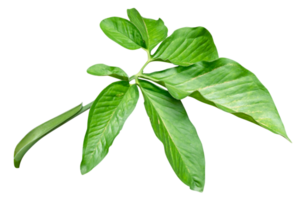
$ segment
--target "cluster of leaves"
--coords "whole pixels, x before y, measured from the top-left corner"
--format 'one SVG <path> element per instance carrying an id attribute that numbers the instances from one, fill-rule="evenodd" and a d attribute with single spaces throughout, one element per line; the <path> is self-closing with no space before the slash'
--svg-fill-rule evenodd
<path id="1" fill-rule="evenodd" d="M 272 99 L 268 91 L 260 82 L 255 75 L 236 62 L 226 58 L 219 58 L 213 39 L 209 31 L 202 27 L 180 28 L 167 38 L 168 30 L 161 19 L 156 20 L 143 18 L 136 9 L 129 9 L 127 13 L 130 20 L 117 17 L 106 18 L 100 23 L 100 27 L 108 37 L 125 48 L 132 50 L 143 48 L 147 53 L 148 60 L 138 73 L 130 77 L 120 68 L 97 63 L 86 71 L 90 74 L 100 76 L 109 76 L 122 80 L 113 83 L 106 87 L 93 102 L 85 106 L 80 105 L 37 127 L 27 134 L 16 147 L 14 158 L 15 167 L 19 167 L 22 157 L 37 141 L 56 128 L 90 108 L 87 131 L 84 140 L 81 167 L 81 173 L 85 174 L 91 170 L 104 159 L 115 138 L 119 133 L 127 119 L 134 109 L 139 97 L 139 86 L 145 101 L 145 108 L 149 117 L 154 131 L 159 140 L 163 143 L 166 156 L 176 174 L 182 182 L 189 186 L 192 190 L 203 191 L 205 180 L 205 159 L 202 144 L 193 125 L 189 119 L 181 100 L 189 96 L 243 119 L 250 121 L 288 139 L 282 122 Z M 161 61 L 175 64 L 179 66 L 165 70 L 147 74 L 142 71 L 152 61 Z M 152 56 L 150 51 L 160 43 L 162 42 Z M 131 80 L 135 80 L 135 84 L 130 84 Z M 161 88 L 152 81 L 162 86 Z"/>

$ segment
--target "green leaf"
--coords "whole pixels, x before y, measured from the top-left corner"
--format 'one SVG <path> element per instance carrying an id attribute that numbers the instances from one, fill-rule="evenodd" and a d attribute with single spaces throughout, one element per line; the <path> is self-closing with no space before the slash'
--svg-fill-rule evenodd
<path id="1" fill-rule="evenodd" d="M 200 62 L 188 67 L 184 67 L 180 66 L 162 71 L 144 75 L 143 77 L 148 78 L 163 85 L 165 85 L 172 96 L 177 99 L 182 99 L 189 95 L 198 100 L 216 107 L 222 110 L 254 123 L 282 136 L 290 141 L 287 135 L 284 127 L 272 98 L 268 91 L 261 83 L 254 74 L 249 71 L 236 62 L 225 58 L 221 58 L 211 62 Z"/>
<path id="2" fill-rule="evenodd" d="M 100 26 L 103 31 L 108 37 L 122 46 L 128 49 L 133 50 L 138 49 L 142 47 L 144 48 L 146 47 L 144 43 L 143 39 L 138 29 L 129 21 L 125 19 L 117 17 L 112 17 L 110 18 L 104 19 L 100 24 Z"/>
<path id="3" fill-rule="evenodd" d="M 94 65 L 89 68 L 88 67 L 87 73 L 98 76 L 109 76 L 126 81 L 130 80 L 129 79 L 128 76 L 121 68 L 117 67 L 110 66 L 103 64 L 97 64 L 95 65 Z"/>
<path id="4" fill-rule="evenodd" d="M 15 145 L 13 148 L 12 155 L 12 164 L 13 168 L 17 169 L 21 169 L 23 161 L 24 161 L 26 155 L 43 139 L 48 136 L 53 132 L 64 125 L 69 122 L 76 117 L 79 116 L 79 111 L 80 113 L 84 102 L 81 101 L 80 103 L 74 106 L 69 109 L 62 112 L 49 119 L 48 119 L 34 127 L 24 134 Z"/>
<path id="5" fill-rule="evenodd" d="M 151 51 L 152 49 L 167 37 L 168 30 L 164 23 L 160 18 L 157 20 L 150 19 L 146 18 L 143 18 L 147 28 L 148 34 L 149 38 L 148 36 L 149 41 L 148 44 L 149 44 L 148 48 L 151 53 Z"/>
<path id="6" fill-rule="evenodd" d="M 138 100 L 139 96 L 138 90 L 136 85 L 132 85 L 130 86 L 128 82 L 124 81 L 119 81 L 111 84 L 102 91 L 96 99 L 93 104 L 89 112 L 87 132 L 86 133 L 83 146 L 83 155 L 81 165 L 81 173 L 83 174 L 87 173 L 93 169 L 98 163 L 100 163 L 107 154 L 115 138 L 119 133 L 123 126 L 126 120 L 134 109 Z"/>
<path id="7" fill-rule="evenodd" d="M 161 19 L 155 20 L 151 19 L 143 18 L 138 11 L 134 8 L 127 10 L 128 16 L 131 22 L 137 27 L 141 34 L 146 44 L 147 49 L 148 49 L 150 53 L 152 49 L 159 43 L 167 37 L 168 28 L 164 25 L 164 23 Z"/>
<path id="8" fill-rule="evenodd" d="M 147 48 L 148 46 L 149 41 L 148 39 L 148 35 L 146 27 L 146 24 L 145 24 L 143 19 L 139 12 L 134 8 L 130 9 L 128 9 L 127 12 L 128 16 L 130 20 L 137 28 L 140 32 L 144 41 L 145 41 L 146 45 Z"/>
<path id="9" fill-rule="evenodd" d="M 189 28 L 182 28 L 177 30 L 170 36 L 163 41 L 153 56 L 154 60 L 169 62 L 177 65 L 188 66 L 200 61 L 209 61 L 214 60 L 218 58 L 218 53 L 212 37 L 209 31 L 202 27 Z"/>
<path id="10" fill-rule="evenodd" d="M 205 180 L 205 159 L 202 145 L 195 128 L 190 121 L 184 108 L 180 100 L 174 99 L 168 92 L 149 82 L 140 80 L 139 82 L 145 101 L 145 107 L 155 133 L 158 138 L 163 144 L 166 155 L 174 171 L 181 181 L 187 185 L 193 190 L 199 191 L 203 191 Z"/>

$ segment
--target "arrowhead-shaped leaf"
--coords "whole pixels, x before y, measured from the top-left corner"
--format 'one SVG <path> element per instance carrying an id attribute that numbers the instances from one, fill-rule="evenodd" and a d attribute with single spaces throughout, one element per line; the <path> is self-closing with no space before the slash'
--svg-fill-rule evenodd
<path id="1" fill-rule="evenodd" d="M 284 137 L 289 140 L 282 122 L 271 96 L 266 88 L 261 83 L 254 74 L 249 71 L 236 62 L 225 58 L 221 58 L 211 62 L 199 62 L 191 66 L 187 67 L 180 66 L 162 71 L 144 75 L 144 77 L 166 86 L 171 95 L 177 99 L 182 99 L 189 95 L 198 100 L 216 107 L 222 110 L 233 114 L 239 117 L 252 122 Z"/>
<path id="2" fill-rule="evenodd" d="M 110 66 L 103 64 L 97 64 L 95 65 L 94 65 L 89 68 L 88 67 L 87 73 L 98 76 L 109 76 L 126 81 L 130 80 L 129 79 L 128 76 L 121 68 L 117 67 Z"/>
<path id="3" fill-rule="evenodd" d="M 108 154 L 109 148 L 112 144 L 115 138 L 119 133 L 123 126 L 126 120 L 134 109 L 138 100 L 139 95 L 138 90 L 136 85 L 132 85 L 130 86 L 128 82 L 124 81 L 119 81 L 111 84 L 102 91 L 96 99 L 93 104 L 89 112 L 87 132 L 86 133 L 83 146 L 83 155 L 81 165 L 81 173 L 84 174 L 92 170 L 97 164 L 101 162 L 103 158 Z"/>
<path id="4" fill-rule="evenodd" d="M 203 191 L 205 180 L 205 159 L 202 145 L 195 128 L 190 121 L 184 108 L 180 100 L 174 99 L 168 92 L 149 82 L 140 80 L 139 82 L 145 101 L 145 107 L 155 133 L 159 140 L 163 143 L 166 155 L 174 171 L 181 181 L 187 185 L 193 190 L 199 191 Z"/>
<path id="5" fill-rule="evenodd" d="M 218 58 L 218 53 L 212 37 L 210 33 L 206 28 L 200 27 L 191 28 L 185 27 L 187 28 L 182 28 L 177 30 L 170 36 L 163 41 L 153 56 L 154 59 L 156 60 L 168 62 L 178 65 L 184 66 L 188 66 L 200 61 L 209 61 L 214 60 Z"/>
<path id="6" fill-rule="evenodd" d="M 155 20 L 151 19 L 143 18 L 138 11 L 134 8 L 127 10 L 128 16 L 131 22 L 137 27 L 141 34 L 146 44 L 147 49 L 148 49 L 150 53 L 152 49 L 159 43 L 167 37 L 168 28 L 164 25 L 164 23 L 161 19 Z"/>
<path id="7" fill-rule="evenodd" d="M 142 47 L 144 48 L 146 47 L 144 43 L 143 39 L 138 29 L 129 21 L 125 19 L 117 17 L 112 17 L 110 18 L 104 19 L 100 24 L 100 26 L 103 31 L 108 37 L 122 46 L 128 49 L 133 50 L 138 49 Z"/>

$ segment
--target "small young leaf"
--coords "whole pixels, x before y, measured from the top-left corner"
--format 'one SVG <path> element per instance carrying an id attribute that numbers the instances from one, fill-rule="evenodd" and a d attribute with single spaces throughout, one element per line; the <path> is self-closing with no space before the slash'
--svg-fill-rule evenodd
<path id="1" fill-rule="evenodd" d="M 109 76 L 126 81 L 130 80 L 129 79 L 128 76 L 121 68 L 117 67 L 110 66 L 103 64 L 97 64 L 95 65 L 94 65 L 89 68 L 88 67 L 87 73 L 98 76 Z"/>
<path id="2" fill-rule="evenodd" d="M 178 65 L 184 66 L 188 66 L 200 61 L 209 61 L 214 60 L 218 58 L 218 53 L 212 37 L 209 31 L 203 27 L 187 28 L 182 28 L 177 30 L 170 36 L 163 41 L 153 56 L 154 59 L 156 60 L 168 62 Z"/>
<path id="3" fill-rule="evenodd" d="M 148 48 L 150 52 L 153 48 L 167 37 L 168 30 L 164 23 L 160 18 L 157 20 L 150 19 L 146 18 L 143 18 L 144 22 L 146 25 L 148 33 L 148 37 L 149 41 L 148 44 Z"/>
<path id="4" fill-rule="evenodd" d="M 148 39 L 148 35 L 147 31 L 146 26 L 142 17 L 138 11 L 134 8 L 130 9 L 128 9 L 127 12 L 128 16 L 130 20 L 137 28 L 140 32 L 144 41 L 145 41 L 146 45 L 147 48 L 148 46 L 149 41 Z"/>
<path id="5" fill-rule="evenodd" d="M 143 18 L 138 11 L 134 8 L 127 10 L 128 16 L 131 22 L 137 27 L 141 34 L 146 44 L 147 49 L 151 52 L 151 51 L 156 45 L 167 37 L 167 34 L 168 30 L 164 23 L 161 19 L 155 20 L 151 19 Z"/>
<path id="6" fill-rule="evenodd" d="M 145 107 L 155 133 L 158 138 L 163 144 L 166 155 L 174 171 L 181 181 L 187 185 L 193 190 L 202 192 L 205 184 L 205 159 L 202 145 L 195 128 L 189 119 L 185 110 L 180 100 L 175 99 L 166 91 L 153 84 L 146 81 L 138 80 L 145 100 Z"/>
<path id="7" fill-rule="evenodd" d="M 160 84 L 165 85 L 172 96 L 177 99 L 181 99 L 190 96 L 198 100 L 216 107 L 222 110 L 230 113 L 236 116 L 252 122 L 284 137 L 289 140 L 282 122 L 271 96 L 266 88 L 261 83 L 254 74 L 249 71 L 236 62 L 225 58 L 221 58 L 211 62 L 200 62 L 188 67 L 184 67 L 180 66 L 162 71 L 144 75 L 144 78 L 148 78 Z"/>
<path id="8" fill-rule="evenodd" d="M 119 133 L 123 126 L 126 120 L 134 109 L 138 100 L 139 96 L 138 90 L 136 85 L 132 85 L 130 86 L 128 82 L 124 81 L 119 81 L 111 84 L 102 91 L 96 99 L 93 104 L 90 110 L 88 120 L 88 125 L 84 141 L 83 148 L 83 155 L 81 165 L 81 173 L 85 174 L 92 170 L 97 164 L 101 162 L 103 158 L 108 154 L 109 148 L 112 144 L 115 138 Z"/>
<path id="9" fill-rule="evenodd" d="M 144 48 L 146 47 L 144 43 L 143 39 L 138 29 L 129 21 L 125 19 L 117 17 L 112 17 L 110 18 L 104 19 L 100 24 L 100 26 L 103 31 L 108 37 L 122 46 L 128 49 L 133 50 L 138 49 L 142 47 Z"/>

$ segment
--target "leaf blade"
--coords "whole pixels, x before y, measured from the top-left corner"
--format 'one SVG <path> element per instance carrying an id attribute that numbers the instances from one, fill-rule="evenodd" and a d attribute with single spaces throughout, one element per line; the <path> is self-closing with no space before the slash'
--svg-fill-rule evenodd
<path id="1" fill-rule="evenodd" d="M 155 133 L 159 140 L 163 143 L 166 155 L 169 162 L 174 171 L 181 181 L 187 185 L 193 190 L 202 192 L 204 187 L 205 179 L 205 162 L 203 148 L 194 126 L 190 121 L 184 108 L 180 100 L 175 99 L 166 91 L 146 81 L 139 80 L 139 84 L 145 100 L 145 107 Z"/>
<path id="2" fill-rule="evenodd" d="M 92 66 L 87 69 L 87 73 L 92 74 L 90 75 L 103 76 L 109 76 L 126 81 L 130 80 L 129 79 L 128 76 L 122 69 L 118 67 L 110 66 L 103 64 L 97 64 Z"/>
<path id="3" fill-rule="evenodd" d="M 143 18 L 144 22 L 146 25 L 149 37 L 149 44 L 148 48 L 151 53 L 151 51 L 152 49 L 167 37 L 168 31 L 168 30 L 164 23 L 162 19 L 155 20 L 146 18 Z"/>
<path id="4" fill-rule="evenodd" d="M 238 117 L 249 121 L 269 130 L 274 133 L 282 136 L 290 141 L 286 133 L 284 126 L 271 96 L 266 88 L 261 83 L 254 74 L 249 71 L 236 62 L 225 58 L 221 58 L 211 62 L 200 62 L 188 67 L 182 67 L 180 66 L 162 71 L 144 75 L 144 78 L 149 78 L 154 81 L 166 86 L 168 90 L 174 98 L 181 99 L 190 96 L 198 100 L 230 113 Z"/>
<path id="5" fill-rule="evenodd" d="M 143 19 L 139 12 L 134 8 L 130 9 L 127 9 L 127 14 L 129 19 L 137 28 L 140 32 L 144 41 L 145 41 L 146 47 L 148 47 L 149 43 L 148 35 L 146 27 L 146 25 L 143 20 Z"/>
<path id="6" fill-rule="evenodd" d="M 196 27 L 194 28 L 186 27 L 174 31 L 172 35 L 165 39 L 161 44 L 153 56 L 155 60 L 163 61 L 172 63 L 177 65 L 188 66 L 200 61 L 209 61 L 214 60 L 218 58 L 218 53 L 212 37 L 209 31 L 202 27 Z"/>
<path id="7" fill-rule="evenodd" d="M 135 108 L 139 96 L 136 84 L 130 86 L 128 82 L 124 81 L 119 81 L 111 84 L 103 90 L 94 102 L 90 110 L 88 120 L 88 124 L 83 146 L 83 153 L 81 165 L 81 173 L 85 174 L 92 170 L 96 165 L 100 163 L 107 154 L 115 138 L 119 133 L 123 126 L 126 120 Z"/>
<path id="8" fill-rule="evenodd" d="M 141 34 L 146 44 L 147 49 L 148 49 L 150 53 L 152 49 L 159 43 L 167 37 L 168 28 L 164 25 L 164 22 L 160 19 L 156 20 L 145 18 L 142 17 L 138 11 L 134 8 L 127 10 L 128 17 L 133 24 L 137 27 Z"/>
<path id="9" fill-rule="evenodd" d="M 131 50 L 135 50 L 145 46 L 144 42 L 140 33 L 138 29 L 129 21 L 125 19 L 117 17 L 111 17 L 105 19 L 101 21 L 100 26 L 104 33 L 111 39 L 122 46 L 126 48 Z"/>

